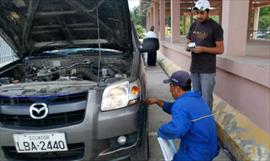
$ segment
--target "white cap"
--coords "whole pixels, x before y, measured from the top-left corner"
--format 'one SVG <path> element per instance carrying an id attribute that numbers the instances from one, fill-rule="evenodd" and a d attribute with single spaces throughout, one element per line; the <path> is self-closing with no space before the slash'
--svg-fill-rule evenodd
<path id="1" fill-rule="evenodd" d="M 210 4 L 208 0 L 197 0 L 199 1 L 195 2 L 195 7 L 194 5 L 193 10 L 196 9 L 200 10 L 201 11 L 205 11 L 207 9 L 211 9 Z"/>

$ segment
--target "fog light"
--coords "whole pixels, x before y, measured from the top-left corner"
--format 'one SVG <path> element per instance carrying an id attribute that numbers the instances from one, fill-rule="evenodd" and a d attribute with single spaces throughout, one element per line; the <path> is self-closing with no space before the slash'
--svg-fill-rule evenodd
<path id="1" fill-rule="evenodd" d="M 119 136 L 117 139 L 118 144 L 122 145 L 126 144 L 127 140 L 128 139 L 124 136 Z"/>

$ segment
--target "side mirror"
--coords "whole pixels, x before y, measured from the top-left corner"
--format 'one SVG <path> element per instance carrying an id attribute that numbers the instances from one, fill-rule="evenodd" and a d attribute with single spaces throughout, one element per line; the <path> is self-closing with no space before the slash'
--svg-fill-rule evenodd
<path id="1" fill-rule="evenodd" d="M 142 46 L 140 50 L 142 52 L 154 52 L 158 50 L 159 48 L 159 40 L 156 38 L 145 38 L 143 41 Z"/>

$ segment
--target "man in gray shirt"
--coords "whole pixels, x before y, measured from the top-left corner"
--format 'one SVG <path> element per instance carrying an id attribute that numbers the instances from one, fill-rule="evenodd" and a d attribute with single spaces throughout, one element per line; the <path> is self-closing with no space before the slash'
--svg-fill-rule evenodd
<path id="1" fill-rule="evenodd" d="M 192 84 L 193 90 L 198 90 L 202 92 L 202 96 L 212 110 L 213 100 L 213 92 L 215 84 L 216 62 L 216 55 L 224 53 L 223 34 L 223 30 L 221 26 L 213 20 L 209 18 L 210 4 L 208 0 L 198 0 L 195 5 L 193 9 L 194 14 L 196 15 L 197 19 L 191 26 L 189 32 L 187 36 L 187 43 L 186 47 L 187 51 L 191 51 L 192 57 L 190 71 L 191 69 L 191 74 Z"/>

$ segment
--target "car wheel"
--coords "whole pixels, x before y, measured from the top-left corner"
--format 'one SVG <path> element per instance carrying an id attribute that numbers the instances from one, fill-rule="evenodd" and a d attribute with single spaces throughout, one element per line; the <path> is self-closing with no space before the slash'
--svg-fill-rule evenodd
<path id="1" fill-rule="evenodd" d="M 137 147 L 137 149 L 136 153 L 131 155 L 130 157 L 130 161 L 147 161 L 149 157 L 149 145 L 148 134 L 146 131 L 144 137 L 142 140 L 141 145 Z"/>

